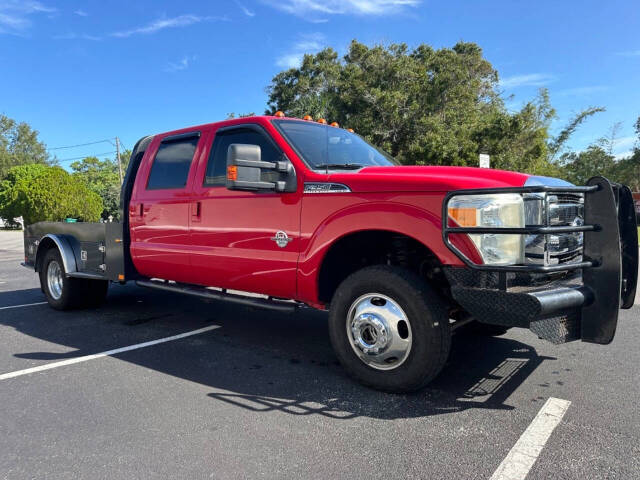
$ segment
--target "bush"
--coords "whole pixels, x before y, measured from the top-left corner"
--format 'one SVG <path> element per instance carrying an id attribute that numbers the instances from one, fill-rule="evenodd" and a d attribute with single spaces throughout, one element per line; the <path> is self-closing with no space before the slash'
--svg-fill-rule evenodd
<path id="1" fill-rule="evenodd" d="M 101 197 L 93 192 L 80 180 L 74 177 L 59 167 L 51 167 L 39 164 L 29 164 L 11 168 L 4 179 L 0 184 L 0 218 L 11 219 L 22 216 L 26 225 L 41 221 L 59 221 L 69 217 L 76 218 L 82 221 L 98 221 L 103 208 Z"/>

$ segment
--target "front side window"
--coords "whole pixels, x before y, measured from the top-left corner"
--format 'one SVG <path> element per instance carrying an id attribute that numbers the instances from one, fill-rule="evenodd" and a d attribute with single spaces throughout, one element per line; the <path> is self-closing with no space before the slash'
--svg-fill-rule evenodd
<path id="1" fill-rule="evenodd" d="M 274 123 L 286 139 L 311 169 L 356 169 L 368 166 L 392 166 L 398 163 L 389 155 L 366 142 L 362 137 L 343 129 L 312 122 L 291 120 L 275 120 Z"/>
<path id="2" fill-rule="evenodd" d="M 282 154 L 265 134 L 251 128 L 241 128 L 220 132 L 216 134 L 213 144 L 208 162 L 204 184 L 206 186 L 224 186 L 226 182 L 227 152 L 230 145 L 235 144 L 241 144 L 258 145 L 261 150 L 261 160 L 268 162 L 276 162 L 282 160 Z M 271 172 L 263 172 L 264 181 L 271 181 L 267 177 Z"/>
<path id="3" fill-rule="evenodd" d="M 159 147 L 152 165 L 147 185 L 147 190 L 160 189 L 180 189 L 186 187 L 189 172 L 199 138 L 199 134 L 187 137 L 181 136 L 175 139 L 170 138 L 162 142 Z"/>

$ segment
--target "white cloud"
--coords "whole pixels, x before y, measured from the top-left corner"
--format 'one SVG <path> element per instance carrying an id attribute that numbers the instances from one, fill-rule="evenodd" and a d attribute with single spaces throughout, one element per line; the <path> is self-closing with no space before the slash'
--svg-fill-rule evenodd
<path id="1" fill-rule="evenodd" d="M 235 1 L 235 2 L 245 15 L 249 17 L 253 17 L 255 16 L 255 12 L 246 7 L 244 4 L 240 3 L 240 1 L 236 0 Z"/>
<path id="2" fill-rule="evenodd" d="M 87 34 L 80 34 L 69 32 L 71 33 L 61 34 L 53 36 L 53 39 L 58 40 L 74 40 L 78 39 L 82 40 L 99 41 L 102 39 L 101 37 Z"/>
<path id="3" fill-rule="evenodd" d="M 633 50 L 629 51 L 626 51 L 616 52 L 616 55 L 626 57 L 635 57 L 640 56 L 640 50 Z"/>
<path id="4" fill-rule="evenodd" d="M 190 56 L 185 56 L 177 62 L 169 62 L 164 70 L 171 73 L 186 70 L 193 62 L 197 60 L 197 56 L 194 55 Z"/>
<path id="5" fill-rule="evenodd" d="M 539 87 L 544 86 L 554 81 L 555 77 L 551 74 L 537 73 L 531 74 L 517 75 L 503 78 L 499 81 L 499 85 L 503 88 L 508 89 L 526 86 L 534 86 Z"/>
<path id="6" fill-rule="evenodd" d="M 625 151 L 615 154 L 614 157 L 617 160 L 621 160 L 625 158 L 630 157 L 634 152 L 630 150 L 626 151 Z"/>
<path id="7" fill-rule="evenodd" d="M 608 90 L 608 86 L 599 85 L 593 86 L 577 87 L 565 89 L 558 91 L 558 95 L 563 96 L 587 96 L 596 93 L 602 92 Z"/>
<path id="8" fill-rule="evenodd" d="M 24 0 L 0 0 L 0 33 L 17 35 L 21 35 L 32 26 L 31 16 L 35 14 L 44 13 L 51 13 L 56 12 L 56 8 L 48 7 L 38 1 Z"/>
<path id="9" fill-rule="evenodd" d="M 616 150 L 625 149 L 632 147 L 635 143 L 637 139 L 635 136 L 626 136 L 628 137 L 624 137 L 616 138 L 614 141 L 614 147 Z"/>
<path id="10" fill-rule="evenodd" d="M 85 17 L 89 16 L 90 15 L 86 12 L 80 9 L 76 10 L 73 13 L 78 16 Z"/>
<path id="11" fill-rule="evenodd" d="M 207 21 L 226 21 L 226 17 L 199 16 L 191 14 L 186 14 L 171 18 L 164 18 L 156 20 L 146 25 L 122 31 L 114 32 L 109 35 L 119 38 L 124 38 L 140 34 L 152 34 L 165 29 L 184 27 Z"/>
<path id="12" fill-rule="evenodd" d="M 323 34 L 319 33 L 310 33 L 301 36 L 298 41 L 294 42 L 290 51 L 280 56 L 276 61 L 276 65 L 282 68 L 296 68 L 300 66 L 304 55 L 308 53 L 311 54 L 316 53 L 323 48 L 325 38 Z"/>
<path id="13" fill-rule="evenodd" d="M 331 15 L 340 15 L 349 14 L 378 16 L 402 13 L 411 8 L 418 6 L 423 0 L 262 0 L 262 2 L 268 5 L 290 14 L 302 17 L 313 22 L 326 21 L 326 16 Z"/>

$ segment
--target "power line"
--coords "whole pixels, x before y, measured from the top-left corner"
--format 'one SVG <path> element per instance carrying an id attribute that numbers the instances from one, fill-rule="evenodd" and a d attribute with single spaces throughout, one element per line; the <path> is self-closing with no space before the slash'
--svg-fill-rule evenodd
<path id="1" fill-rule="evenodd" d="M 50 148 L 47 150 L 50 151 L 64 149 L 66 149 L 78 147 L 91 145 L 108 142 L 113 144 L 110 139 L 105 139 L 103 140 L 97 141 L 80 144 Z"/>
<path id="2" fill-rule="evenodd" d="M 112 154 L 117 152 L 115 151 L 109 151 L 111 152 L 107 152 L 90 155 L 85 155 L 77 157 L 64 159 L 57 159 L 58 162 L 64 162 L 83 159 L 89 157 L 97 157 Z"/>

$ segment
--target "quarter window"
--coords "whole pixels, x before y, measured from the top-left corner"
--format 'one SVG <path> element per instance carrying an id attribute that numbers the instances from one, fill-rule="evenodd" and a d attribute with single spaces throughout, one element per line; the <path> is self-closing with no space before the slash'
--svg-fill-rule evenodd
<path id="1" fill-rule="evenodd" d="M 147 189 L 180 189 L 185 188 L 190 168 L 199 138 L 199 134 L 175 139 L 168 139 L 162 142 L 159 147 L 152 165 L 147 185 Z"/>
<path id="2" fill-rule="evenodd" d="M 224 131 L 216 134 L 213 144 L 208 162 L 204 184 L 204 186 L 224 186 L 226 182 L 227 152 L 230 145 L 235 144 L 241 144 L 258 145 L 261 150 L 261 160 L 268 162 L 276 162 L 282 159 L 282 154 L 268 137 L 260 132 L 250 128 L 239 128 L 228 131 Z M 263 172 L 264 181 L 272 181 L 266 177 L 270 174 L 277 176 L 277 172 Z"/>

